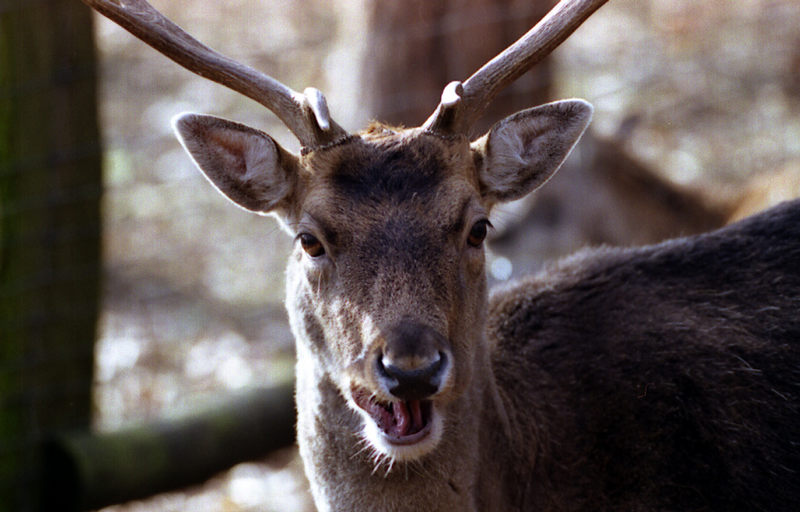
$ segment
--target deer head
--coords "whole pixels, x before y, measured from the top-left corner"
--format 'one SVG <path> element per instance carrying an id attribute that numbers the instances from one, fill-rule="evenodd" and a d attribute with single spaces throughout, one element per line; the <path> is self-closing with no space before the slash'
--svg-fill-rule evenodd
<path id="1" fill-rule="evenodd" d="M 383 453 L 399 459 L 416 456 L 432 448 L 442 433 L 441 413 L 434 404 L 460 394 L 471 381 L 475 355 L 486 298 L 483 241 L 490 226 L 489 216 L 494 203 L 515 199 L 536 188 L 554 173 L 587 125 L 592 109 L 587 103 L 573 99 L 523 111 L 496 124 L 489 133 L 471 144 L 464 135 L 447 135 L 423 129 L 396 130 L 380 125 L 298 156 L 291 155 L 265 133 L 211 116 L 185 115 L 175 121 L 177 133 L 200 169 L 225 196 L 248 211 L 276 215 L 297 241 L 289 263 L 287 303 L 295 333 L 354 408 L 364 416 L 367 435 Z"/>
<path id="2" fill-rule="evenodd" d="M 298 395 L 302 449 L 304 429 L 315 429 L 314 422 L 324 422 L 339 435 L 362 438 L 370 450 L 385 460 L 417 460 L 438 449 L 456 446 L 446 435 L 468 420 L 472 408 L 479 407 L 488 350 L 483 331 L 487 297 L 483 247 L 494 205 L 522 197 L 544 183 L 558 169 L 589 123 L 593 108 L 583 100 L 565 100 L 522 111 L 495 124 L 488 133 L 471 142 L 469 129 L 499 90 L 526 71 L 576 29 L 604 0 L 563 2 L 525 36 L 466 80 L 448 85 L 434 114 L 419 128 L 398 129 L 378 123 L 351 135 L 330 119 L 323 96 L 312 88 L 299 95 L 267 76 L 232 61 L 201 45 L 142 0 L 120 2 L 83 0 L 180 64 L 261 102 L 278 115 L 301 142 L 302 153 L 293 155 L 260 130 L 211 116 L 186 113 L 173 121 L 178 137 L 201 171 L 222 194 L 247 211 L 276 216 L 296 242 L 287 270 L 287 307 L 298 344 Z M 303 457 L 314 458 L 309 447 Z"/>

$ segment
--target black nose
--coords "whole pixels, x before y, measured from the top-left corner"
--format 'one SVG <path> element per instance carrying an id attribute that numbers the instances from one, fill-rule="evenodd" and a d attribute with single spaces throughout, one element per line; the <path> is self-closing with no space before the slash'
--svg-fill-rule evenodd
<path id="1" fill-rule="evenodd" d="M 415 322 L 403 321 L 387 331 L 386 344 L 382 353 L 376 358 L 377 375 L 384 383 L 390 393 L 401 400 L 420 400 L 435 394 L 440 388 L 448 366 L 448 358 L 445 345 L 447 341 L 438 332 L 427 326 Z"/>
<path id="2" fill-rule="evenodd" d="M 402 400 L 421 400 L 437 392 L 441 383 L 441 376 L 445 367 L 446 357 L 444 353 L 438 352 L 435 360 L 426 366 L 409 370 L 405 370 L 391 364 L 384 364 L 384 358 L 378 358 L 377 362 L 379 375 L 383 376 L 391 394 Z"/>

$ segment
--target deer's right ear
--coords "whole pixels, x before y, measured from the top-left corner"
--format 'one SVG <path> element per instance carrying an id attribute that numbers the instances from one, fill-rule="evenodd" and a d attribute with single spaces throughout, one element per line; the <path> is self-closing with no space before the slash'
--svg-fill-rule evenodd
<path id="1" fill-rule="evenodd" d="M 286 206 L 297 186 L 297 158 L 282 148 L 268 134 L 241 124 L 212 116 L 195 114 L 182 114 L 173 119 L 173 126 L 179 139 L 198 167 L 215 187 L 225 196 L 244 209 L 262 214 L 273 212 Z"/>
<path id="2" fill-rule="evenodd" d="M 519 112 L 499 122 L 484 136 L 472 144 L 473 150 L 480 160 L 478 171 L 483 196 L 491 204 L 519 199 L 540 186 L 553 175 L 578 141 L 591 120 L 593 107 L 584 100 L 562 100 Z"/>

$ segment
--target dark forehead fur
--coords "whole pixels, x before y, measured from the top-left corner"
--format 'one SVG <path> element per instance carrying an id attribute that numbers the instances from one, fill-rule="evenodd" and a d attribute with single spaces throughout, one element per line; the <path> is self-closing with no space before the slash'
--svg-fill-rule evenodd
<path id="1" fill-rule="evenodd" d="M 416 197 L 425 197 L 433 193 L 446 177 L 453 172 L 451 143 L 434 135 L 421 132 L 399 131 L 378 125 L 374 125 L 359 137 L 354 137 L 337 147 L 327 150 L 331 155 L 319 155 L 327 160 L 327 169 L 321 170 L 336 193 L 358 202 L 404 202 Z"/>

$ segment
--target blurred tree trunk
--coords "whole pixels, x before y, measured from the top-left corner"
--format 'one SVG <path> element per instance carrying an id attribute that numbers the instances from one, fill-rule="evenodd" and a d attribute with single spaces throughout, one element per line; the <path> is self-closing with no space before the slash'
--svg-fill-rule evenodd
<path id="1" fill-rule="evenodd" d="M 402 2 L 380 0 L 368 3 L 368 61 L 365 66 L 365 83 L 369 85 L 367 92 L 371 113 L 379 120 L 393 124 L 409 126 L 419 126 L 435 110 L 445 85 L 454 80 L 463 81 L 503 49 L 515 41 L 529 29 L 555 4 L 555 0 L 408 0 Z M 546 59 L 498 95 L 490 106 L 483 121 L 475 127 L 475 134 L 481 134 L 494 122 L 509 114 L 550 100 L 552 81 L 550 61 Z"/>
<path id="2" fill-rule="evenodd" d="M 257 459 L 294 444 L 296 416 L 292 381 L 269 388 L 257 388 L 230 394 L 184 416 L 170 418 L 113 432 L 97 433 L 83 432 L 67 433 L 54 438 L 47 446 L 49 493 L 43 498 L 48 502 L 45 509 L 67 512 L 97 508 L 141 498 L 199 483 L 238 463 Z"/>
<path id="3" fill-rule="evenodd" d="M 95 54 L 90 10 L 76 0 L 10 0 L 0 3 L 0 512 L 39 510 L 42 485 L 40 447 L 45 437 L 55 430 L 88 428 L 90 420 L 94 338 L 97 315 L 100 254 L 100 214 L 101 170 L 96 105 Z"/>

